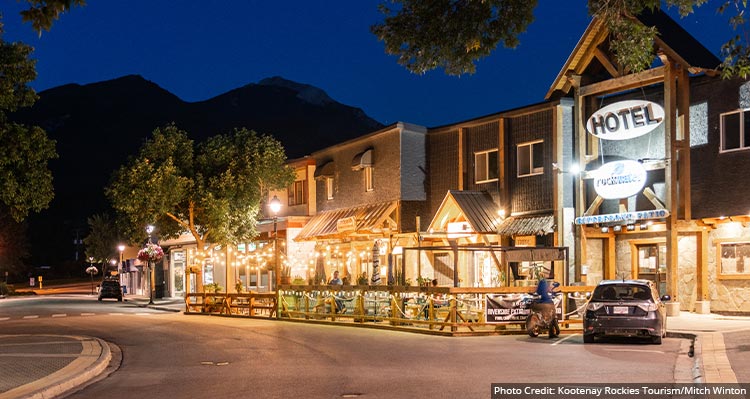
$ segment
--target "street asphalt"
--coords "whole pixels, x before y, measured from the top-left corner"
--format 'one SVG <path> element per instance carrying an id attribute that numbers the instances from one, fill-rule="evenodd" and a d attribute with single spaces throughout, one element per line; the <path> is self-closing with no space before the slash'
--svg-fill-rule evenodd
<path id="1" fill-rule="evenodd" d="M 119 362 L 119 349 L 114 345 L 95 337 L 51 335 L 0 335 L 0 399 L 31 398 L 52 398 L 77 390 L 116 369 Z M 691 343 L 692 363 L 687 365 L 691 369 L 692 381 L 679 381 L 698 383 L 739 383 L 727 356 L 723 333 L 741 330 L 750 330 L 750 317 L 740 316 L 728 316 L 682 312 L 679 317 L 668 317 L 668 337 L 689 339 Z M 148 298 L 130 297 L 127 302 L 135 306 L 175 312 L 184 311 L 184 299 L 156 299 L 153 304 L 148 304 Z"/>

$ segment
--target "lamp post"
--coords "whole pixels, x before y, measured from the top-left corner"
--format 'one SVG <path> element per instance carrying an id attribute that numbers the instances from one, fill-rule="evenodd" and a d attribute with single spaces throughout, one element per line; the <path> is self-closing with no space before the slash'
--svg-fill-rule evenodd
<path id="1" fill-rule="evenodd" d="M 278 213 L 281 207 L 281 202 L 275 194 L 273 198 L 269 203 L 269 207 L 273 213 L 273 224 L 274 246 L 275 263 L 274 268 L 275 289 L 277 290 L 280 283 L 279 250 L 278 246 L 277 233 L 277 225 Z"/>
<path id="2" fill-rule="evenodd" d="M 150 305 L 154 304 L 155 279 L 154 266 L 151 261 L 148 261 L 149 275 L 149 300 L 148 304 Z M 155 227 L 152 225 L 147 225 L 146 228 L 147 236 L 148 234 L 147 245 L 151 242 L 151 235 Z"/>

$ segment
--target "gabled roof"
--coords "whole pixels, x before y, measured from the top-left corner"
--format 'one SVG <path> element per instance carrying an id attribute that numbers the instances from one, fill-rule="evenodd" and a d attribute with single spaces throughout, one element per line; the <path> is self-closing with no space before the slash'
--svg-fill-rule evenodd
<path id="1" fill-rule="evenodd" d="M 453 222 L 467 222 L 471 227 L 474 233 L 483 234 L 496 234 L 500 220 L 499 215 L 500 208 L 493 200 L 489 193 L 485 191 L 471 191 L 449 190 L 429 226 L 428 231 L 437 232 L 447 232 L 447 224 Z"/>
<path id="2" fill-rule="evenodd" d="M 645 26 L 655 26 L 658 32 L 655 44 L 659 50 L 682 64 L 692 73 L 699 73 L 714 70 L 720 65 L 721 61 L 663 11 L 657 10 L 643 12 L 638 18 Z M 609 32 L 602 20 L 594 18 L 591 22 L 554 81 L 544 99 L 551 99 L 556 92 L 569 93 L 572 87 L 568 75 L 582 75 L 595 58 L 607 57 L 599 47 L 609 36 Z M 611 65 L 605 65 L 605 69 L 611 68 Z M 609 63 L 602 60 L 603 65 Z"/>
<path id="3" fill-rule="evenodd" d="M 309 241 L 318 238 L 332 238 L 359 234 L 380 233 L 384 226 L 395 229 L 395 214 L 398 208 L 398 201 L 389 201 L 380 203 L 364 205 L 321 212 L 313 216 L 294 239 L 296 241 Z M 351 230 L 341 231 L 340 221 L 350 221 Z"/>

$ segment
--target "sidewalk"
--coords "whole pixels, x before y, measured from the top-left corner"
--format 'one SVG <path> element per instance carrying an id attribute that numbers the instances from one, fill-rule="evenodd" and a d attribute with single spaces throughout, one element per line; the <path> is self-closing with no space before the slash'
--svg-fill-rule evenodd
<path id="1" fill-rule="evenodd" d="M 113 358 L 119 359 L 119 351 L 113 346 L 95 337 L 39 335 L 0 335 L 0 399 L 33 398 L 50 398 L 85 384 L 104 373 Z M 738 383 L 725 351 L 723 333 L 750 329 L 750 317 L 734 317 L 711 314 L 705 315 L 683 312 L 680 316 L 668 318 L 668 337 L 688 339 L 691 343 L 692 363 L 685 366 L 691 369 L 693 383 Z M 139 307 L 145 307 L 164 311 L 179 312 L 184 310 L 184 298 L 167 298 L 155 299 L 153 304 L 149 304 L 149 297 L 126 296 L 126 303 Z"/>

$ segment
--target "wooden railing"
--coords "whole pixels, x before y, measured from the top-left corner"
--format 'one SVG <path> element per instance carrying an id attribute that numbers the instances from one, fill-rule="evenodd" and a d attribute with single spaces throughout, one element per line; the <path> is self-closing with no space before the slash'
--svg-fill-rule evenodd
<path id="1" fill-rule="evenodd" d="M 272 318 L 306 322 L 364 325 L 377 328 L 397 329 L 447 335 L 524 333 L 525 314 L 510 315 L 507 320 L 487 322 L 487 295 L 503 294 L 525 294 L 533 291 L 535 287 L 452 288 L 446 287 L 354 286 L 282 285 L 277 293 L 190 293 L 185 296 L 186 313 L 195 314 Z M 561 326 L 565 329 L 580 329 L 582 309 L 588 295 L 595 287 L 587 286 L 563 286 L 558 288 L 562 296 L 562 312 L 559 318 Z"/>
<path id="2" fill-rule="evenodd" d="M 268 318 L 275 317 L 277 309 L 277 295 L 274 293 L 261 293 L 252 292 L 248 293 L 236 293 L 232 294 L 222 293 L 190 293 L 185 296 L 186 309 L 186 313 L 213 314 L 232 316 L 265 317 Z"/>
<path id="3" fill-rule="evenodd" d="M 520 314 L 503 321 L 487 322 L 486 311 L 487 295 L 502 294 L 525 294 L 533 291 L 536 287 L 504 287 L 480 288 L 364 286 L 296 286 L 282 285 L 279 292 L 279 317 L 283 319 L 335 323 L 350 323 L 401 329 L 416 330 L 449 335 L 523 332 L 526 315 Z M 567 286 L 558 288 L 562 298 L 562 312 L 559 323 L 565 328 L 572 329 L 580 328 L 582 307 L 588 294 L 595 287 L 585 286 Z"/>

